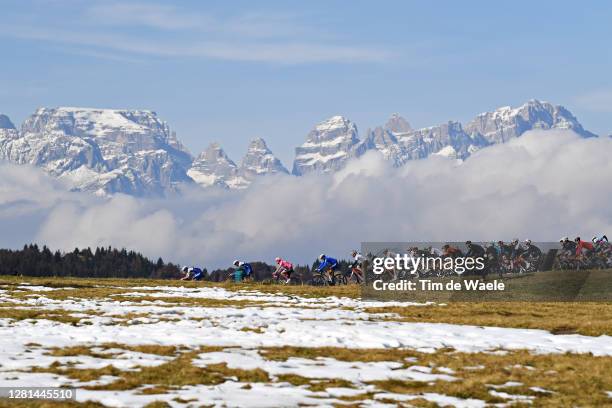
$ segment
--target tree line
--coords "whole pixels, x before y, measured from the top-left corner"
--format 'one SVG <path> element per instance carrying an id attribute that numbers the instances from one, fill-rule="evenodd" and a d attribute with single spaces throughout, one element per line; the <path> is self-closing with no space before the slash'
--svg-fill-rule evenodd
<path id="1" fill-rule="evenodd" d="M 108 247 L 97 247 L 93 250 L 89 248 L 82 249 L 76 248 L 72 251 L 63 253 L 59 251 L 52 252 L 47 246 L 40 247 L 35 244 L 26 245 L 20 250 L 0 249 L 0 275 L 10 275 L 44 277 L 49 276 L 108 278 L 150 278 L 154 279 L 175 278 L 180 276 L 179 266 L 169 263 L 165 263 L 161 257 L 155 263 L 138 252 Z"/>

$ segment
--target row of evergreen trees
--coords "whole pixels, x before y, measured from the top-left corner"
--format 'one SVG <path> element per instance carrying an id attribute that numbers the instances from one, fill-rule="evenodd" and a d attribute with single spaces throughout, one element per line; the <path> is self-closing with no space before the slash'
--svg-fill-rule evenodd
<path id="1" fill-rule="evenodd" d="M 165 263 L 161 257 L 155 263 L 137 252 L 109 247 L 98 247 L 93 250 L 89 248 L 83 249 L 76 248 L 71 252 L 63 253 L 59 251 L 52 252 L 48 247 L 43 246 L 41 250 L 37 244 L 25 245 L 21 250 L 0 249 L 0 275 L 14 275 L 43 277 L 48 276 L 59 276 L 105 278 L 140 278 L 163 279 L 177 279 L 182 276 L 179 267 L 171 263 Z M 256 280 L 270 279 L 275 267 L 262 262 L 251 262 Z M 217 269 L 209 273 L 204 268 L 204 279 L 210 281 L 225 281 L 234 268 Z M 305 283 L 312 278 L 312 273 L 318 265 L 318 260 L 311 266 L 296 266 L 295 270 Z M 340 269 L 349 270 L 347 261 L 340 261 Z"/>
<path id="2" fill-rule="evenodd" d="M 0 249 L 0 275 L 47 276 L 59 276 L 109 278 L 153 278 L 157 279 L 170 278 L 178 278 L 180 274 L 179 267 L 170 263 L 166 264 L 161 258 L 153 262 L 139 253 L 122 249 L 98 247 L 93 252 L 90 248 L 82 249 L 75 248 L 72 252 L 63 253 L 59 251 L 53 252 L 45 246 L 41 249 L 35 244 L 25 246 L 20 250 Z"/>

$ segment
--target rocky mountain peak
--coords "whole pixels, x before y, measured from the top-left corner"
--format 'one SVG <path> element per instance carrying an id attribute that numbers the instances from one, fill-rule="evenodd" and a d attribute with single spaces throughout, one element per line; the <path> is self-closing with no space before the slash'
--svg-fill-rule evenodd
<path id="1" fill-rule="evenodd" d="M 202 187 L 217 186 L 227 188 L 239 188 L 246 187 L 247 183 L 239 174 L 238 167 L 227 155 L 217 142 L 213 142 L 199 155 L 195 158 L 186 174 Z"/>
<path id="2" fill-rule="evenodd" d="M 239 173 L 246 178 L 251 179 L 259 175 L 282 173 L 288 173 L 287 169 L 283 166 L 281 162 L 272 152 L 268 147 L 263 138 L 257 138 L 252 140 L 249 144 L 247 152 L 241 162 Z"/>
<path id="3" fill-rule="evenodd" d="M 507 106 L 499 108 L 492 112 L 482 113 L 465 125 L 465 131 L 471 135 L 479 135 L 483 137 L 490 143 L 501 143 L 520 136 L 527 131 L 534 129 L 570 129 L 584 137 L 594 137 L 593 133 L 586 131 L 573 115 L 565 107 L 557 106 L 536 99 L 532 99 L 517 108 Z"/>
<path id="4" fill-rule="evenodd" d="M 384 129 L 388 130 L 395 134 L 401 134 L 410 132 L 412 129 L 408 121 L 401 116 L 397 113 L 393 113 L 384 126 Z"/>
<path id="5" fill-rule="evenodd" d="M 51 174 L 68 181 L 75 190 L 90 191 L 100 194 L 123 192 L 136 195 L 162 195 L 175 190 L 178 183 L 191 182 L 185 172 L 191 162 L 191 155 L 177 143 L 171 145 L 172 135 L 167 124 L 159 119 L 153 111 L 63 107 L 53 108 L 40 108 L 22 123 L 20 137 L 9 139 L 5 137 L 0 140 L 0 158 L 21 164 L 31 164 L 42 168 Z"/>
<path id="6" fill-rule="evenodd" d="M 293 168 L 293 174 L 300 175 L 313 172 L 318 173 L 327 173 L 342 168 L 347 160 L 352 157 L 357 157 L 364 153 L 367 148 L 365 143 L 360 142 L 356 125 L 345 117 L 341 116 L 334 116 L 316 125 L 308 134 L 305 143 L 296 148 L 296 156 Z"/>

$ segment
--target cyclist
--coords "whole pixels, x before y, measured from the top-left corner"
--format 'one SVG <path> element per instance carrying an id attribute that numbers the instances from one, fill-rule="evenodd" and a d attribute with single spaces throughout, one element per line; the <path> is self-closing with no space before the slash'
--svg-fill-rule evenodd
<path id="1" fill-rule="evenodd" d="M 466 257 L 478 258 L 479 257 L 484 257 L 485 251 L 483 247 L 468 240 L 465 244 L 468 248 L 468 252 L 466 253 Z"/>
<path id="2" fill-rule="evenodd" d="M 498 274 L 501 278 L 502 274 L 502 270 L 500 267 L 499 261 L 501 254 L 501 250 L 497 247 L 495 242 L 491 242 L 486 245 L 485 252 L 485 257 L 487 261 L 487 266 L 490 271 L 493 272 L 497 271 Z"/>
<path id="3" fill-rule="evenodd" d="M 562 246 L 563 251 L 568 255 L 570 254 L 573 255 L 576 251 L 576 243 L 572 241 L 567 237 L 563 237 L 562 239 L 561 237 L 560 243 Z"/>
<path id="4" fill-rule="evenodd" d="M 584 255 L 586 256 L 590 254 L 594 249 L 594 245 L 590 242 L 582 241 L 580 237 L 577 237 L 573 240 L 576 244 L 576 251 L 575 253 L 577 257 Z"/>
<path id="5" fill-rule="evenodd" d="M 598 236 L 593 237 L 592 242 L 595 244 L 608 243 L 609 241 L 606 235 L 602 235 L 601 237 L 596 237 Z"/>
<path id="6" fill-rule="evenodd" d="M 202 280 L 204 276 L 204 274 L 201 268 L 197 267 L 193 267 L 193 280 L 198 281 Z"/>
<path id="7" fill-rule="evenodd" d="M 285 279 L 287 284 L 290 283 L 290 278 L 292 273 L 294 272 L 292 263 L 279 257 L 276 257 L 275 260 L 277 267 L 274 273 L 274 276 L 281 276 Z"/>
<path id="8" fill-rule="evenodd" d="M 180 280 L 191 280 L 192 276 L 192 268 L 185 266 L 182 267 L 181 271 L 183 274 L 183 275 Z"/>
<path id="9" fill-rule="evenodd" d="M 505 244 L 504 241 L 500 240 L 497 244 L 498 244 L 499 252 L 500 256 L 504 256 L 508 258 L 511 256 L 512 252 L 512 248 L 510 244 Z"/>
<path id="10" fill-rule="evenodd" d="M 326 271 L 327 275 L 325 276 L 330 284 L 334 284 L 333 276 L 333 272 L 339 268 L 339 264 L 337 260 L 333 258 L 329 257 L 322 253 L 318 258 L 320 262 L 318 269 L 317 267 L 317 272 L 321 272 Z"/>
<path id="11" fill-rule="evenodd" d="M 436 257 L 438 258 L 443 256 L 443 252 L 441 249 L 431 246 L 427 249 L 429 249 L 429 254 L 434 257 Z"/>
<path id="12" fill-rule="evenodd" d="M 511 258 L 515 259 L 517 258 L 526 250 L 520 242 L 518 238 L 515 238 L 510 244 L 512 248 Z"/>
<path id="13" fill-rule="evenodd" d="M 235 282 L 239 282 L 245 279 L 251 278 L 253 271 L 252 266 L 248 263 L 237 260 L 233 261 L 233 265 L 236 269 L 234 273 L 234 278 Z"/>
<path id="14" fill-rule="evenodd" d="M 365 257 L 359 252 L 357 250 L 353 250 L 351 253 L 351 257 L 353 258 L 353 262 L 350 267 L 351 267 L 351 271 L 357 276 L 359 282 L 363 281 L 363 274 Z"/>
<path id="15" fill-rule="evenodd" d="M 455 258 L 463 256 L 461 250 L 449 244 L 445 244 L 442 249 L 443 249 L 443 254 L 446 258 L 447 257 Z"/>
<path id="16" fill-rule="evenodd" d="M 542 252 L 537 246 L 533 245 L 532 241 L 530 239 L 526 239 L 525 241 L 525 245 L 526 249 L 525 248 L 525 253 L 529 258 L 534 259 L 538 259 L 542 256 Z"/>
<path id="17" fill-rule="evenodd" d="M 593 237 L 592 241 L 594 245 L 594 248 L 596 252 L 603 253 L 610 251 L 610 245 L 608 239 L 606 235 L 602 235 L 601 237 L 597 237 L 597 236 Z"/>
<path id="18" fill-rule="evenodd" d="M 465 242 L 468 250 L 465 256 L 474 259 L 480 258 L 483 262 L 485 259 L 485 249 L 480 245 L 476 244 L 469 240 Z M 474 272 L 479 273 L 483 275 L 487 275 L 487 268 L 482 268 L 484 269 Z"/>
<path id="19" fill-rule="evenodd" d="M 183 276 L 180 280 L 192 280 L 199 281 L 203 279 L 204 275 L 204 274 L 201 268 L 197 267 L 189 267 L 185 266 L 182 268 Z"/>

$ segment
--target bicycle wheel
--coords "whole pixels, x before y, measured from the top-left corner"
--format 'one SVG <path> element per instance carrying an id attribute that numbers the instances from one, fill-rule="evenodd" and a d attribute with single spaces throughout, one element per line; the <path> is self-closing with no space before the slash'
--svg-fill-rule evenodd
<path id="1" fill-rule="evenodd" d="M 357 273 L 353 272 L 352 272 L 350 277 L 349 279 L 349 283 L 360 284 L 361 284 L 363 280 Z"/>
<path id="2" fill-rule="evenodd" d="M 310 283 L 311 285 L 316 286 L 323 286 L 327 285 L 327 280 L 321 275 L 314 275 Z"/>
<path id="3" fill-rule="evenodd" d="M 341 273 L 336 273 L 334 276 L 334 280 L 335 284 L 340 285 L 346 285 L 347 283 L 347 278 L 340 272 Z"/>

